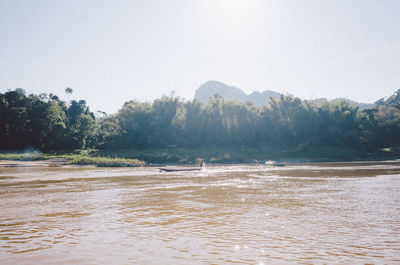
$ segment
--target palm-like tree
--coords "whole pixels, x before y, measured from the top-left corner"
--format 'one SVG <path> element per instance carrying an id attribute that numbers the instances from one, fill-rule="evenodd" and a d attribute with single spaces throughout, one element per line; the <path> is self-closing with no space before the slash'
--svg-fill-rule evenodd
<path id="1" fill-rule="evenodd" d="M 68 99 L 68 104 L 70 104 L 69 97 L 69 95 L 73 93 L 73 92 L 72 88 L 67 87 L 65 90 L 66 95 L 67 93 Z"/>
<path id="2" fill-rule="evenodd" d="M 73 89 L 68 87 L 65 89 L 65 93 L 66 93 L 68 97 L 68 101 L 67 116 L 67 124 L 69 130 L 69 110 L 70 102 L 69 95 L 73 93 Z"/>

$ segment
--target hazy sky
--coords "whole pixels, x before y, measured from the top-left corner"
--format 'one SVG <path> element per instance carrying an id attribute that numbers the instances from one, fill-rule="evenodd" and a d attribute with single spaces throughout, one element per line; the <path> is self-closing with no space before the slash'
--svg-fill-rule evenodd
<path id="1" fill-rule="evenodd" d="M 177 96 L 193 99 L 195 89 L 208 80 L 218 80 L 241 88 L 246 92 L 268 90 L 291 94 L 307 99 L 321 97 L 345 97 L 363 102 L 371 102 L 390 95 L 400 87 L 400 0 L 333 0 L 329 1 L 297 0 L 192 0 L 142 0 L 87 0 L 0 0 L 0 92 L 21 87 L 29 93 L 52 92 L 65 99 L 64 88 L 71 87 L 74 91 L 72 98 L 86 100 L 93 111 L 101 110 L 114 114 L 127 100 L 151 100 L 175 90 Z"/>

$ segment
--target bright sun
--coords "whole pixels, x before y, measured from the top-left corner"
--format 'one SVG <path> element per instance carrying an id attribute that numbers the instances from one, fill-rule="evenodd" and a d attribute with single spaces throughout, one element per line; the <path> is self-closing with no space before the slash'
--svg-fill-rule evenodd
<path id="1" fill-rule="evenodd" d="M 227 23 L 234 24 L 237 26 L 241 24 L 247 24 L 256 16 L 256 12 L 258 7 L 258 0 L 217 0 L 219 12 L 223 18 Z"/>

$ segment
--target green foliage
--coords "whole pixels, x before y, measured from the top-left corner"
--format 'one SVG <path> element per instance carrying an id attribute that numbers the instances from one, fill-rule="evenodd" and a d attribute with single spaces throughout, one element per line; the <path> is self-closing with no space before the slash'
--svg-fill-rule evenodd
<path id="1" fill-rule="evenodd" d="M 376 107 L 375 109 L 365 110 L 361 113 L 361 117 L 362 139 L 365 145 L 372 149 L 382 148 L 399 147 L 400 145 L 400 88 L 390 97 L 386 101 L 382 99 L 375 103 Z"/>
<path id="2" fill-rule="evenodd" d="M 72 101 L 71 107 L 67 108 L 65 102 L 59 100 L 58 96 L 44 94 L 36 95 L 27 95 L 23 89 L 15 89 L 0 95 L 0 149 L 22 149 L 31 147 L 46 151 L 53 150 L 82 148 L 86 147 L 86 140 L 94 133 L 95 123 L 94 115 L 89 110 L 85 101 Z"/>

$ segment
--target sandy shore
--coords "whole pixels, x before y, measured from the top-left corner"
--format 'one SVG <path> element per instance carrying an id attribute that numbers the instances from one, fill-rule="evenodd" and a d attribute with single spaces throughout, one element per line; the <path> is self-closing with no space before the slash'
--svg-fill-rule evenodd
<path id="1" fill-rule="evenodd" d="M 45 160 L 29 161 L 25 161 L 5 160 L 0 160 L 0 167 L 55 167 L 62 166 L 67 164 L 67 160 L 66 159 L 58 158 L 53 158 L 51 159 Z"/>

